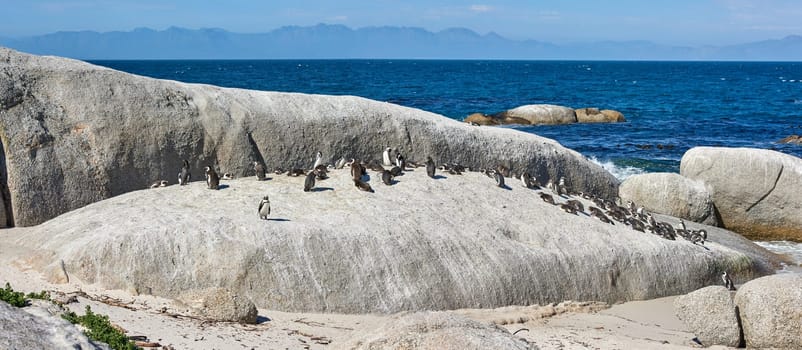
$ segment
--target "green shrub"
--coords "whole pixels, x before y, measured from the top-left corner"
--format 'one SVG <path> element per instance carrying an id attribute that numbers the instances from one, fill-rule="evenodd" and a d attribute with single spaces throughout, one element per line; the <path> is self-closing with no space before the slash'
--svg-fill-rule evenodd
<path id="1" fill-rule="evenodd" d="M 87 304 L 85 315 L 80 316 L 70 311 L 63 314 L 62 317 L 73 324 L 81 324 L 87 329 L 86 333 L 89 338 L 93 340 L 103 342 L 109 345 L 112 349 L 119 350 L 133 350 L 138 349 L 128 338 L 126 335 L 112 326 L 107 316 L 93 313 Z"/>
<path id="2" fill-rule="evenodd" d="M 22 292 L 17 292 L 13 290 L 8 282 L 5 284 L 5 288 L 0 289 L 0 300 L 4 301 L 15 307 L 23 307 L 28 305 L 28 301 L 25 297 L 25 294 Z"/>

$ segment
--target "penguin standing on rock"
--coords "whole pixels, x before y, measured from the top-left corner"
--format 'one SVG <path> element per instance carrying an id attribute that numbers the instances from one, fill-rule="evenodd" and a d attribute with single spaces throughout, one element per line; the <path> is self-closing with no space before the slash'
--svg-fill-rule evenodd
<path id="1" fill-rule="evenodd" d="M 210 189 L 218 190 L 219 189 L 219 185 L 220 179 L 218 175 L 215 171 L 211 166 L 207 166 L 205 167 L 206 177 L 207 187 Z"/>
<path id="2" fill-rule="evenodd" d="M 269 198 L 266 194 L 261 201 L 258 208 L 258 212 L 260 219 L 265 220 L 267 220 L 267 218 L 270 213 L 270 202 Z"/>
<path id="3" fill-rule="evenodd" d="M 182 185 L 187 185 L 191 178 L 191 175 L 189 169 L 189 164 L 187 160 L 184 160 L 183 163 L 182 167 L 178 176 L 178 181 L 179 185 L 184 186 Z"/>
<path id="4" fill-rule="evenodd" d="M 254 167 L 257 178 L 258 181 L 262 181 L 266 179 L 266 174 L 264 166 L 259 162 L 258 161 L 254 161 Z"/>
<path id="5" fill-rule="evenodd" d="M 314 188 L 315 184 L 315 179 L 317 175 L 316 175 L 315 171 L 310 171 L 307 175 L 304 184 L 304 192 L 309 192 Z"/>
<path id="6" fill-rule="evenodd" d="M 427 174 L 430 178 L 434 178 L 435 176 L 435 164 L 431 157 L 429 155 L 425 164 L 426 164 L 426 170 Z"/>
<path id="7" fill-rule="evenodd" d="M 728 273 L 724 271 L 721 276 L 723 281 L 726 288 L 731 291 L 735 291 L 736 289 L 733 282 L 730 277 Z"/>

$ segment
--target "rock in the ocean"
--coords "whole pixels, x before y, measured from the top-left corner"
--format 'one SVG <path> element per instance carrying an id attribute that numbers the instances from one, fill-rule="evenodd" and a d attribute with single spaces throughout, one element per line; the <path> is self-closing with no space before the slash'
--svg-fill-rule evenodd
<path id="1" fill-rule="evenodd" d="M 395 316 L 395 320 L 389 321 L 386 325 L 366 334 L 359 334 L 341 344 L 334 344 L 336 349 L 359 349 L 368 350 L 377 349 L 462 350 L 507 349 L 538 349 L 535 345 L 531 344 L 496 325 L 481 323 L 453 313 L 443 312 L 420 312 Z"/>
<path id="2" fill-rule="evenodd" d="M 602 123 L 621 122 L 625 122 L 626 120 L 621 112 L 613 110 L 600 110 L 597 108 L 581 108 L 575 110 L 577 122 L 582 123 Z"/>
<path id="3" fill-rule="evenodd" d="M 251 164 L 257 160 L 269 168 L 310 168 L 316 152 L 322 152 L 327 163 L 343 157 L 369 160 L 380 159 L 382 150 L 388 146 L 400 149 L 407 159 L 422 162 L 429 155 L 438 163 L 456 163 L 476 168 L 494 168 L 500 163 L 516 172 L 527 171 L 544 183 L 550 178 L 564 177 L 578 191 L 590 192 L 611 199 L 617 195 L 618 180 L 599 166 L 552 140 L 515 130 L 499 128 L 479 128 L 425 111 L 351 96 L 330 96 L 241 90 L 147 78 L 64 58 L 29 55 L 0 47 L 0 138 L 4 152 L 0 152 L 0 173 L 5 174 L 10 197 L 3 200 L 10 208 L 16 226 L 30 226 L 100 200 L 149 186 L 154 180 L 167 179 L 173 184 L 185 158 L 189 161 L 193 180 L 203 179 L 202 170 L 207 164 L 238 177 L 253 175 Z"/>
<path id="4" fill-rule="evenodd" d="M 464 122 L 469 123 L 475 123 L 481 125 L 498 125 L 502 123 L 499 120 L 488 115 L 481 113 L 474 113 L 465 118 Z"/>
<path id="5" fill-rule="evenodd" d="M 29 306 L 23 309 L 12 306 L 0 300 L 0 349 L 109 349 L 105 344 L 99 345 L 92 342 L 75 326 L 58 316 L 49 314 L 46 310 L 42 309 L 38 306 Z"/>
<path id="6" fill-rule="evenodd" d="M 776 142 L 781 143 L 802 144 L 802 136 L 798 135 L 790 135 Z"/>
<path id="7" fill-rule="evenodd" d="M 355 189 L 349 170 L 333 170 L 315 185 L 325 191 L 302 192 L 303 178 L 276 176 L 268 181 L 258 181 L 252 176 L 226 181 L 227 188 L 210 192 L 202 182 L 126 193 L 65 214 L 34 227 L 0 230 L 0 238 L 41 253 L 20 258 L 41 272 L 64 264 L 70 277 L 110 289 L 137 290 L 175 299 L 182 293 L 222 286 L 264 308 L 287 311 L 361 313 L 480 308 L 554 303 L 569 300 L 616 302 L 682 294 L 719 281 L 719 274 L 708 269 L 714 265 L 730 271 L 739 282 L 774 272 L 779 261 L 775 255 L 734 233 L 706 226 L 710 237 L 704 248 L 683 239 L 672 241 L 619 224 L 609 225 L 587 215 L 571 215 L 539 199 L 538 192 L 518 185 L 503 189 L 478 171 L 432 179 L 420 168 L 407 171 L 394 186 L 375 185 L 380 179 L 371 172 L 369 181 L 376 192 L 368 193 Z M 259 220 L 255 207 L 266 193 L 271 201 L 271 220 Z M 574 196 L 588 208 L 592 202 Z"/>
<path id="8" fill-rule="evenodd" d="M 741 286 L 735 295 L 735 303 L 739 309 L 746 346 L 753 348 L 802 349 L 802 274 L 796 273 L 782 273 L 775 275 L 756 279 Z"/>
<path id="9" fill-rule="evenodd" d="M 246 297 L 239 295 L 225 288 L 211 288 L 204 290 L 187 292 L 179 296 L 177 300 L 181 303 L 191 308 L 195 314 L 201 315 L 204 318 L 216 321 L 235 322 L 249 324 L 255 324 L 257 321 L 258 312 L 253 302 Z"/>
<path id="10" fill-rule="evenodd" d="M 715 208 L 710 194 L 706 189 L 702 181 L 688 179 L 676 173 L 648 173 L 629 177 L 619 186 L 619 195 L 623 203 L 630 200 L 649 211 L 676 217 L 713 226 L 720 226 Z"/>
<path id="11" fill-rule="evenodd" d="M 686 152 L 681 161 L 680 171 L 683 176 L 695 180 L 703 181 L 710 193 L 724 227 L 756 240 L 788 239 L 802 241 L 802 183 L 802 159 L 775 151 L 744 148 L 697 147 Z"/>
<path id="12" fill-rule="evenodd" d="M 681 296 L 674 300 L 674 308 L 675 314 L 686 326 L 688 330 L 694 333 L 702 344 L 706 346 L 717 345 L 736 347 L 741 343 L 741 332 L 739 322 L 736 315 L 736 310 L 730 291 L 722 286 L 709 286 Z"/>
<path id="13" fill-rule="evenodd" d="M 548 125 L 576 123 L 577 119 L 575 111 L 571 108 L 562 106 L 545 104 L 536 104 L 532 105 L 526 105 L 518 107 L 499 113 L 493 116 L 503 119 L 519 119 L 534 125 L 544 124 Z M 516 122 L 519 124 L 522 122 Z"/>

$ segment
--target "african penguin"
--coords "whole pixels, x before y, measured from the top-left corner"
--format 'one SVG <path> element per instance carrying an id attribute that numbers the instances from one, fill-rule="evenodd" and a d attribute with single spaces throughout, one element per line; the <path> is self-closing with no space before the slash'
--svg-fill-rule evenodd
<path id="1" fill-rule="evenodd" d="M 730 277 L 728 273 L 724 271 L 721 276 L 723 281 L 726 288 L 731 291 L 735 291 L 736 289 L 733 282 Z"/>
<path id="2" fill-rule="evenodd" d="M 315 184 L 315 179 L 317 175 L 316 175 L 315 171 L 310 171 L 307 175 L 304 184 L 304 192 L 309 192 L 314 188 Z"/>
<path id="3" fill-rule="evenodd" d="M 381 177 L 383 183 L 387 185 L 392 185 L 393 176 L 390 172 L 385 170 L 380 173 Z"/>
<path id="4" fill-rule="evenodd" d="M 536 187 L 534 183 L 534 180 L 531 175 L 528 172 L 524 172 L 520 175 L 520 179 L 524 187 L 529 189 L 534 188 Z"/>
<path id="5" fill-rule="evenodd" d="M 343 157 L 341 157 L 335 164 L 335 169 L 343 169 L 345 165 L 346 161 L 347 160 Z"/>
<path id="6" fill-rule="evenodd" d="M 544 193 L 540 192 L 542 193 L 539 193 L 540 198 L 545 202 L 553 205 L 557 204 L 554 201 L 553 197 L 551 195 Z"/>
<path id="7" fill-rule="evenodd" d="M 265 195 L 259 204 L 258 210 L 259 218 L 263 220 L 267 220 L 267 218 L 270 213 L 270 205 L 269 196 Z"/>
<path id="8" fill-rule="evenodd" d="M 357 179 L 354 179 L 354 183 L 357 188 L 362 191 L 369 192 L 373 193 L 374 192 L 370 185 L 367 183 Z"/>
<path id="9" fill-rule="evenodd" d="M 393 176 L 399 176 L 403 174 L 402 170 L 403 169 L 397 166 L 393 166 L 389 171 L 392 175 Z"/>
<path id="10" fill-rule="evenodd" d="M 231 173 L 224 173 L 221 179 L 226 180 L 233 180 L 234 178 L 233 174 Z"/>
<path id="11" fill-rule="evenodd" d="M 187 185 L 191 178 L 191 175 L 189 169 L 189 164 L 187 160 L 183 160 L 183 165 L 178 176 L 178 181 L 179 185 L 184 186 L 182 185 Z"/>
<path id="12" fill-rule="evenodd" d="M 505 186 L 504 176 L 503 176 L 501 172 L 496 172 L 494 176 L 494 180 L 495 180 L 498 187 L 504 188 Z"/>
<path id="13" fill-rule="evenodd" d="M 396 152 L 396 166 L 402 169 L 403 170 L 406 168 L 406 164 L 405 160 L 403 156 L 400 152 Z"/>
<path id="14" fill-rule="evenodd" d="M 205 169 L 207 186 L 209 189 L 213 189 L 215 190 L 219 189 L 219 185 L 220 179 L 218 175 L 211 166 L 206 166 Z"/>
<path id="15" fill-rule="evenodd" d="M 259 162 L 258 161 L 254 161 L 254 167 L 256 175 L 258 181 L 262 181 L 266 179 L 266 174 L 264 166 Z"/>
<path id="16" fill-rule="evenodd" d="M 426 166 L 426 170 L 427 174 L 430 178 L 434 178 L 435 176 L 435 164 L 431 157 L 427 157 Z"/>
<path id="17" fill-rule="evenodd" d="M 318 151 L 316 154 L 316 159 L 312 168 L 314 169 L 318 167 L 319 165 L 323 164 L 322 152 Z"/>
<path id="18" fill-rule="evenodd" d="M 388 147 L 384 150 L 382 157 L 382 161 L 384 166 L 392 166 L 393 164 L 390 155 L 391 150 L 392 152 L 392 148 Z"/>

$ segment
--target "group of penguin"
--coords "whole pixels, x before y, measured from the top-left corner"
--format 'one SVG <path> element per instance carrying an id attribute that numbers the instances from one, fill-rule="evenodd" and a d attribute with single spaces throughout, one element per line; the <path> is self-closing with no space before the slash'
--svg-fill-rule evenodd
<path id="1" fill-rule="evenodd" d="M 545 202 L 559 207 L 567 213 L 575 215 L 582 214 L 596 218 L 603 222 L 613 225 L 617 222 L 630 226 L 634 231 L 649 232 L 669 240 L 676 240 L 677 235 L 695 244 L 704 245 L 708 235 L 705 229 L 689 230 L 681 218 L 677 228 L 668 223 L 656 221 L 654 217 L 642 207 L 638 207 L 634 202 L 628 201 L 626 206 L 620 206 L 612 201 L 584 193 L 575 193 L 566 185 L 564 177 L 560 177 L 557 183 L 549 180 L 545 187 L 549 189 L 560 198 L 566 199 L 561 203 L 557 202 L 554 196 L 541 191 L 538 196 Z M 317 180 L 324 180 L 328 178 L 327 172 L 332 168 L 339 169 L 349 167 L 354 185 L 359 190 L 372 193 L 373 189 L 368 183 L 362 180 L 368 169 L 378 172 L 382 182 L 386 185 L 393 185 L 395 177 L 400 176 L 409 168 L 416 168 L 422 166 L 413 161 L 407 161 L 398 150 L 392 157 L 392 148 L 387 147 L 383 152 L 381 163 L 374 161 L 368 162 L 341 158 L 332 165 L 324 163 L 322 152 L 318 152 L 311 171 L 296 168 L 286 171 L 287 176 L 305 176 L 303 192 L 313 191 Z M 478 171 L 495 180 L 497 187 L 508 188 L 505 183 L 505 178 L 510 177 L 518 178 L 526 189 L 541 190 L 541 184 L 526 171 L 516 175 L 512 174 L 508 168 L 499 164 L 495 169 L 478 169 Z M 435 178 L 436 169 L 451 175 L 459 175 L 473 169 L 454 163 L 445 163 L 437 168 L 433 160 L 429 155 L 424 164 L 428 178 Z M 221 178 L 211 166 L 205 166 L 204 171 L 208 189 L 219 189 Z M 191 179 L 189 162 L 185 159 L 178 175 L 178 185 L 187 185 Z M 258 207 L 259 219 L 267 220 L 270 213 L 270 203 L 269 196 L 265 195 L 261 200 Z M 255 161 L 253 167 L 258 181 L 267 180 L 267 171 L 262 163 Z M 731 290 L 735 290 L 734 284 L 725 270 L 721 277 L 726 287 Z M 573 197 L 578 196 L 593 202 L 596 206 L 589 206 L 587 214 L 583 202 Z M 151 188 L 168 186 L 166 179 L 152 183 Z M 273 171 L 278 175 L 285 173 L 284 169 L 278 168 Z M 231 174 L 225 173 L 221 179 L 234 179 Z M 392 166 L 388 171 L 384 166 Z"/>

